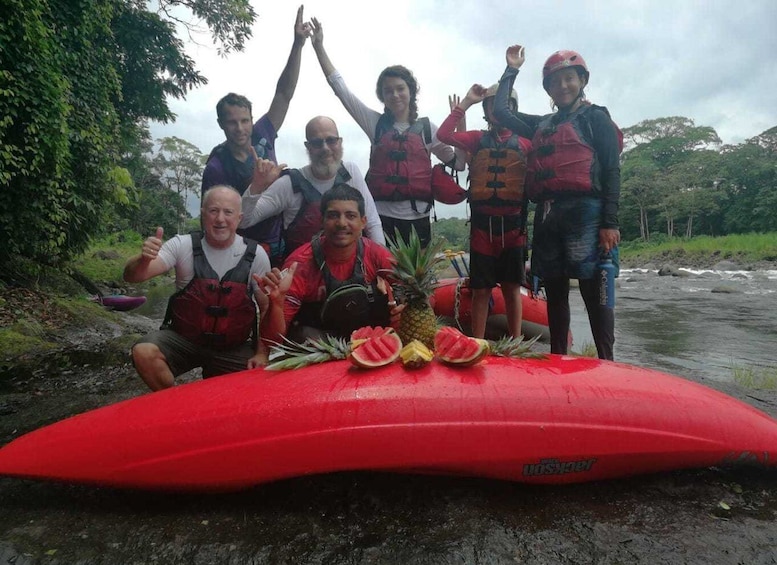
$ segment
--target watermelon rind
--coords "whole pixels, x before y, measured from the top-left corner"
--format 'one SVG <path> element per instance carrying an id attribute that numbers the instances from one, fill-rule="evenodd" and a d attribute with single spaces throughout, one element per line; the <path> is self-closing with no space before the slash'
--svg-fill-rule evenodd
<path id="1" fill-rule="evenodd" d="M 393 363 L 400 356 L 400 352 L 402 348 L 402 343 L 398 335 L 392 331 L 373 337 L 361 340 L 359 344 L 352 349 L 348 357 L 352 364 L 360 368 L 366 369 L 380 367 Z"/>
<path id="2" fill-rule="evenodd" d="M 435 354 L 441 362 L 451 365 L 465 367 L 471 366 L 479 362 L 489 354 L 490 350 L 490 346 L 486 340 L 474 338 L 465 335 L 456 329 L 449 326 L 439 330 L 435 337 Z"/>

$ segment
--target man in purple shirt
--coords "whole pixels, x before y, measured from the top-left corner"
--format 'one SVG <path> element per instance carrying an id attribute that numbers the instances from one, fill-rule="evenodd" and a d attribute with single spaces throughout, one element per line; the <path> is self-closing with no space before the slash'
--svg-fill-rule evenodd
<path id="1" fill-rule="evenodd" d="M 303 6 L 299 6 L 296 17 L 294 31 L 294 40 L 288 61 L 279 78 L 274 97 L 268 111 L 254 123 L 251 102 L 244 96 L 229 92 L 216 106 L 219 126 L 224 132 L 226 140 L 211 151 L 203 173 L 201 197 L 209 187 L 224 184 L 232 186 L 242 194 L 251 182 L 255 160 L 254 151 L 259 158 L 269 159 L 277 163 L 274 146 L 278 131 L 283 123 L 296 87 L 300 68 L 302 47 L 310 33 L 310 24 L 303 22 Z M 282 258 L 281 237 L 282 216 L 278 215 L 237 233 L 257 241 L 264 246 L 272 261 L 278 262 Z"/>

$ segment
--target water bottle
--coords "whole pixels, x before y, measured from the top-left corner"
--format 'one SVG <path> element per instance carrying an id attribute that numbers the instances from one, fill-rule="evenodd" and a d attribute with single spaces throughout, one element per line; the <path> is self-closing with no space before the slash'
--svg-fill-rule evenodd
<path id="1" fill-rule="evenodd" d="M 615 304 L 615 266 L 613 263 L 611 254 L 608 252 L 601 255 L 597 270 L 599 278 L 599 304 L 608 308 L 614 308 Z"/>

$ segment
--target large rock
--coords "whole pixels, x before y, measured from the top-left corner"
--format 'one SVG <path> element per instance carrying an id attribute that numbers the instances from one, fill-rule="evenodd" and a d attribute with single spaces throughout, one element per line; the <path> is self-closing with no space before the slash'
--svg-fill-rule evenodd
<path id="1" fill-rule="evenodd" d="M 685 277 L 690 275 L 687 271 L 683 271 L 673 266 L 669 265 L 663 265 L 658 271 L 658 275 L 662 276 Z"/>

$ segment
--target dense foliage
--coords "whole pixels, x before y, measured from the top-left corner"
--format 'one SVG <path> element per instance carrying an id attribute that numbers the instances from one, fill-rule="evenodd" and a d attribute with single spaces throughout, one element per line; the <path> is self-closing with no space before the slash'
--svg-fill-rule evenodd
<path id="1" fill-rule="evenodd" d="M 669 236 L 691 237 L 696 234 L 723 235 L 734 233 L 775 231 L 777 225 L 777 126 L 741 144 L 721 146 L 720 140 L 713 128 L 696 126 L 692 120 L 680 116 L 644 121 L 623 131 L 629 147 L 622 159 L 621 229 L 624 239 L 649 240 L 652 233 L 663 233 Z"/>
<path id="2" fill-rule="evenodd" d="M 161 0 L 152 12 L 145 0 L 3 0 L 3 17 L 0 22 L 0 184 L 4 193 L 0 204 L 0 265 L 14 255 L 25 255 L 47 263 L 57 263 L 82 251 L 107 222 L 116 221 L 115 210 L 125 205 L 138 211 L 139 187 L 150 187 L 134 177 L 126 162 L 147 134 L 147 120 L 167 121 L 175 118 L 167 105 L 167 96 L 182 97 L 192 88 L 206 82 L 183 51 L 183 43 L 176 35 L 176 25 L 190 26 L 179 17 L 184 8 L 207 25 L 223 53 L 243 48 L 256 15 L 247 0 Z M 160 207 L 169 204 L 170 196 L 159 192 Z"/>

